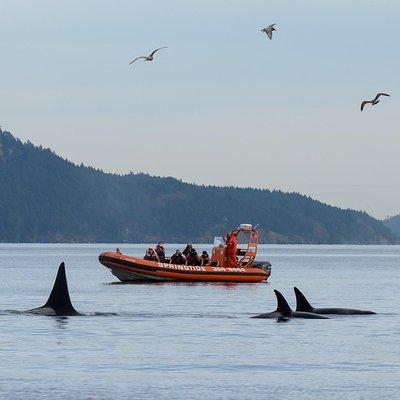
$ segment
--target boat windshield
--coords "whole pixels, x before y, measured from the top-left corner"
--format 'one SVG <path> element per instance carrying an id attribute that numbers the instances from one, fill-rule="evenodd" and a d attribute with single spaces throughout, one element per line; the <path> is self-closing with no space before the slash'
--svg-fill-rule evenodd
<path id="1" fill-rule="evenodd" d="M 225 244 L 223 237 L 214 237 L 214 241 L 213 246 L 215 247 L 224 246 L 224 242 Z"/>
<path id="2" fill-rule="evenodd" d="M 250 235 L 250 231 L 239 231 L 238 235 L 237 236 L 237 246 L 241 248 L 246 248 L 248 244 Z"/>

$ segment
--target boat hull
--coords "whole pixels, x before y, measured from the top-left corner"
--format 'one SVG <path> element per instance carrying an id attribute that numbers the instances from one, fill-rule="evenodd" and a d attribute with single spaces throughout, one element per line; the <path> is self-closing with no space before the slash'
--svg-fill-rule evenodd
<path id="1" fill-rule="evenodd" d="M 100 254 L 99 259 L 101 264 L 110 269 L 111 273 L 123 282 L 175 281 L 219 282 L 241 282 L 254 283 L 266 281 L 270 275 L 270 269 L 265 269 L 257 267 L 236 267 L 232 268 L 211 266 L 194 266 L 170 264 L 146 260 L 113 252 L 107 252 Z"/>

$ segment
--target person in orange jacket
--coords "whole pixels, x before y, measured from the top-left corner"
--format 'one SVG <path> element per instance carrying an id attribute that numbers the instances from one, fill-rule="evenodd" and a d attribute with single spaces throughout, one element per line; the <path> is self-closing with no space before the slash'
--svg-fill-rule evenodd
<path id="1" fill-rule="evenodd" d="M 237 265 L 237 260 L 236 256 L 237 252 L 237 240 L 236 235 L 232 234 L 233 233 L 229 233 L 227 234 L 226 243 L 226 249 L 225 253 L 227 265 L 231 267 L 236 267 Z"/>

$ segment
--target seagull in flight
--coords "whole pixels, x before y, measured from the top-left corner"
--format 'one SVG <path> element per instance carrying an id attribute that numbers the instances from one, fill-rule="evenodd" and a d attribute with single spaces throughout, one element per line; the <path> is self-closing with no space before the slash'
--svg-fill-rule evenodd
<path id="1" fill-rule="evenodd" d="M 267 27 L 262 29 L 261 31 L 265 33 L 266 33 L 266 34 L 271 41 L 273 35 L 273 31 L 275 31 L 277 30 L 273 27 L 278 24 L 275 23 L 273 24 L 272 24 Z"/>
<path id="2" fill-rule="evenodd" d="M 385 96 L 390 97 L 390 95 L 385 93 L 378 93 L 373 100 L 369 100 L 369 101 L 366 100 L 361 103 L 361 110 L 362 112 L 366 104 L 376 105 L 380 100 L 379 99 L 380 96 Z"/>
<path id="3" fill-rule="evenodd" d="M 164 47 L 158 48 L 150 53 L 149 55 L 145 56 L 141 56 L 136 58 L 129 63 L 129 65 L 133 64 L 136 61 L 140 59 L 143 59 L 145 61 L 153 61 L 154 57 L 154 54 L 158 51 L 162 49 L 164 49 L 168 47 L 166 46 Z"/>

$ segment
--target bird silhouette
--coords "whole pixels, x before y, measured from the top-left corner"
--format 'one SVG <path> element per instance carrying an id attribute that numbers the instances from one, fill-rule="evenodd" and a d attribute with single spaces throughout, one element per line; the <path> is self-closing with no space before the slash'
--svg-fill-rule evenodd
<path id="1" fill-rule="evenodd" d="M 378 93 L 373 100 L 366 100 L 361 103 L 361 107 L 360 108 L 362 112 L 366 104 L 376 105 L 380 100 L 379 99 L 380 96 L 385 96 L 390 97 L 390 95 L 385 93 Z"/>
<path id="2" fill-rule="evenodd" d="M 158 51 L 162 49 L 164 49 L 168 47 L 166 46 L 164 47 L 158 48 L 150 53 L 149 55 L 145 56 L 141 56 L 136 58 L 129 63 L 129 65 L 133 64 L 136 61 L 140 59 L 143 59 L 145 61 L 153 61 L 154 57 L 154 54 Z"/>
<path id="3" fill-rule="evenodd" d="M 272 24 L 261 30 L 262 32 L 266 33 L 266 34 L 271 41 L 273 35 L 273 31 L 275 31 L 277 30 L 273 27 L 277 24 L 275 23 L 273 24 Z"/>

